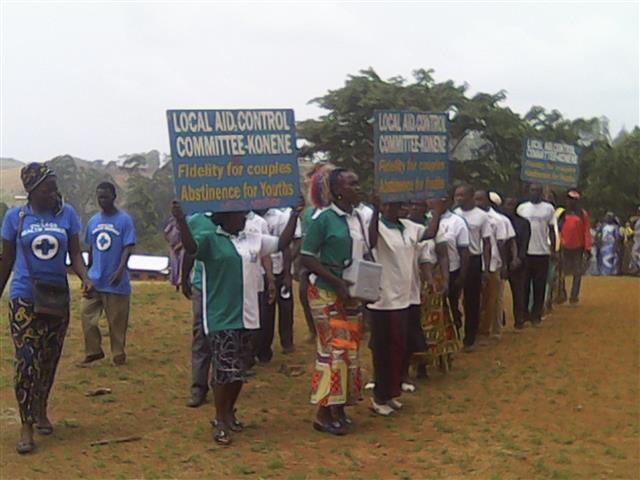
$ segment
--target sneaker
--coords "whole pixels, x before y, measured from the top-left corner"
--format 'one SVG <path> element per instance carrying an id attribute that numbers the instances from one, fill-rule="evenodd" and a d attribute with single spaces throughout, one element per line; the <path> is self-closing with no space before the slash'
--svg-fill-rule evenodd
<path id="1" fill-rule="evenodd" d="M 397 411 L 402 409 L 403 405 L 401 402 L 396 399 L 392 399 L 386 404 L 394 410 Z"/>
<path id="2" fill-rule="evenodd" d="M 371 381 L 367 383 L 364 388 L 366 390 L 373 390 L 375 387 L 375 382 Z"/>
<path id="3" fill-rule="evenodd" d="M 416 387 L 412 383 L 406 382 L 402 382 L 401 387 L 401 389 L 403 392 L 412 393 L 416 391 Z"/>
<path id="4" fill-rule="evenodd" d="M 466 353 L 471 353 L 475 351 L 475 345 L 465 345 L 463 351 Z"/>
<path id="5" fill-rule="evenodd" d="M 370 407 L 372 411 L 379 415 L 384 416 L 389 416 L 396 412 L 393 408 L 386 404 L 378 404 L 372 397 L 371 401 L 371 405 Z"/>
<path id="6" fill-rule="evenodd" d="M 291 347 L 286 347 L 282 349 L 282 353 L 283 355 L 287 355 L 291 354 L 295 352 L 295 347 L 293 346 L 289 346 Z"/>

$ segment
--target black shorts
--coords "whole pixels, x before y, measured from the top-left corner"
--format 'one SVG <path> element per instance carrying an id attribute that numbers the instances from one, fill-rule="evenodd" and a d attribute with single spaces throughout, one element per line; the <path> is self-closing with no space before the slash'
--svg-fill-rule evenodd
<path id="1" fill-rule="evenodd" d="M 222 330 L 209 333 L 209 339 L 211 343 L 213 368 L 212 383 L 214 385 L 227 384 L 235 382 L 246 382 L 246 372 L 249 367 L 249 363 L 252 352 L 251 345 L 251 338 L 252 334 L 250 330 L 242 329 L 237 329 L 233 330 Z"/>

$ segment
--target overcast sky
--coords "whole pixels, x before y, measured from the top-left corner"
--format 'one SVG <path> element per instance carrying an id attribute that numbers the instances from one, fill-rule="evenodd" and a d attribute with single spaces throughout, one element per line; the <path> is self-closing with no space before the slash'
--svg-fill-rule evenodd
<path id="1" fill-rule="evenodd" d="M 449 79 L 470 84 L 471 92 L 507 90 L 507 105 L 523 114 L 534 104 L 557 109 L 570 118 L 606 115 L 615 134 L 624 124 L 629 129 L 639 123 L 639 3 L 447 3 L 276 3 L 272 4 L 154 3 L 28 3 L 1 2 L 1 155 L 28 161 L 41 161 L 66 152 L 87 159 L 114 159 L 121 154 L 152 150 L 169 151 L 165 109 L 175 108 L 294 108 L 298 119 L 319 116 L 323 111 L 306 102 L 344 84 L 347 75 L 371 66 L 384 78 L 400 74 L 408 78 L 416 67 L 434 68 L 437 81 Z"/>

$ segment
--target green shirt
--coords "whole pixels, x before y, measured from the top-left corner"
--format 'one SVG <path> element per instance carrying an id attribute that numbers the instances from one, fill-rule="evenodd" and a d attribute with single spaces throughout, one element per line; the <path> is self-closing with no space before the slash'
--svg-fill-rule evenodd
<path id="1" fill-rule="evenodd" d="M 344 212 L 333 205 L 326 208 L 317 210 L 313 216 L 308 228 L 305 232 L 301 249 L 301 254 L 317 257 L 323 265 L 337 277 L 342 278 L 343 270 L 351 263 L 353 247 L 352 233 L 354 229 L 353 223 L 350 219 L 355 217 Z M 316 283 L 318 287 L 333 291 L 335 289 L 327 282 L 318 276 Z"/>
<path id="2" fill-rule="evenodd" d="M 219 226 L 214 225 L 215 229 L 200 227 L 204 223 L 194 216 L 188 223 L 198 247 L 195 258 L 200 261 L 202 266 L 203 313 L 205 332 L 241 329 L 256 329 L 260 328 L 258 293 L 263 280 L 260 259 L 264 256 L 276 252 L 278 247 L 278 238 L 245 228 L 245 230 L 236 235 L 231 235 Z"/>
<path id="3" fill-rule="evenodd" d="M 213 223 L 211 213 L 196 213 L 189 220 L 189 226 L 193 236 L 195 237 L 196 233 L 200 235 L 204 235 L 206 231 L 215 232 L 216 228 L 216 224 Z M 202 291 L 202 265 L 200 261 L 195 260 L 193 265 L 191 281 L 192 286 Z"/>

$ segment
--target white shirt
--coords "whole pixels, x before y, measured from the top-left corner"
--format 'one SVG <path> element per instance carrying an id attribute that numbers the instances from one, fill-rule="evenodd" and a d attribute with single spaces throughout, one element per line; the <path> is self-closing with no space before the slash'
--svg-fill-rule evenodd
<path id="1" fill-rule="evenodd" d="M 482 239 L 491 237 L 491 229 L 488 214 L 476 206 L 473 209 L 466 211 L 459 207 L 453 212 L 465 219 L 469 230 L 469 248 L 470 254 L 475 256 L 482 255 L 483 249 Z"/>
<path id="2" fill-rule="evenodd" d="M 280 238 L 289 221 L 292 212 L 292 208 L 279 209 L 270 209 L 265 213 L 264 218 L 268 226 L 269 234 Z M 271 255 L 274 275 L 282 274 L 284 269 L 284 261 L 283 254 L 281 251 Z M 300 238 L 300 223 L 298 219 L 296 226 L 295 238 Z"/>
<path id="3" fill-rule="evenodd" d="M 268 225 L 265 219 L 259 215 L 252 211 L 247 214 L 245 225 L 244 232 L 265 235 L 270 235 Z M 264 281 L 261 281 L 257 292 L 264 292 Z M 261 262 L 257 262 L 260 266 L 260 271 L 262 276 L 264 276 L 265 272 L 262 266 Z"/>
<path id="4" fill-rule="evenodd" d="M 389 227 L 380 218 L 378 230 L 378 241 L 374 251 L 376 262 L 382 265 L 382 274 L 380 296 L 378 301 L 367 307 L 374 310 L 396 310 L 408 308 L 411 303 L 414 265 L 417 265 L 417 253 L 419 249 L 418 241 L 424 233 L 425 227 L 410 221 L 400 220 L 405 229 Z"/>
<path id="5" fill-rule="evenodd" d="M 531 232 L 527 253 L 529 255 L 550 255 L 550 248 L 549 227 L 556 229 L 557 225 L 554 207 L 549 203 L 543 201 L 536 204 L 529 201 L 522 204 L 517 208 L 517 213 L 530 222 Z"/>
<path id="6" fill-rule="evenodd" d="M 506 226 L 496 211 L 490 208 L 487 212 L 491 229 L 491 235 L 490 239 L 491 245 L 491 257 L 489 269 L 490 272 L 495 272 L 501 269 L 502 265 L 502 260 L 498 243 L 498 242 L 507 240 L 507 231 Z M 487 270 L 484 264 L 484 258 L 483 260 L 483 270 Z"/>
<path id="7" fill-rule="evenodd" d="M 446 211 L 440 218 L 438 236 L 444 237 L 447 243 L 447 247 L 449 260 L 449 271 L 452 272 L 459 270 L 461 267 L 461 258 L 458 248 L 468 248 L 469 244 L 469 230 L 466 221 L 460 216 L 450 211 Z"/>
<path id="8" fill-rule="evenodd" d="M 435 251 L 435 241 L 432 239 L 419 242 L 413 252 L 414 258 L 412 261 L 411 284 L 409 305 L 421 305 L 421 287 L 420 264 L 425 263 L 430 263 L 435 264 L 437 261 Z M 424 234 L 426 227 L 420 224 L 407 219 L 401 219 L 400 221 L 406 228 L 405 232 L 410 231 L 410 235 L 414 236 L 415 240 L 420 240 Z M 438 230 L 437 239 L 439 243 L 445 241 Z"/>

